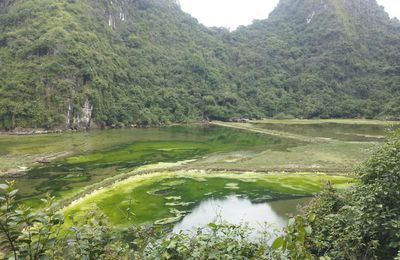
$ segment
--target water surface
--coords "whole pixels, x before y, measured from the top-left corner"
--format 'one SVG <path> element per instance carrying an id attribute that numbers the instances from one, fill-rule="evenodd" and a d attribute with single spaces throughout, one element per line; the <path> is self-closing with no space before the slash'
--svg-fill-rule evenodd
<path id="1" fill-rule="evenodd" d="M 182 221 L 182 228 L 190 227 L 190 223 L 196 226 L 212 221 L 219 213 L 229 216 L 235 212 L 235 221 L 251 221 L 255 220 L 263 222 L 272 220 L 279 224 L 286 220 L 287 214 L 294 213 L 296 209 L 298 200 L 293 199 L 301 199 L 312 196 L 320 191 L 329 180 L 335 187 L 348 187 L 355 180 L 346 176 L 337 176 L 322 174 L 287 174 L 240 173 L 189 171 L 182 170 L 173 172 L 162 172 L 145 175 L 135 176 L 98 192 L 86 198 L 67 208 L 64 213 L 67 217 L 72 215 L 77 216 L 89 211 L 94 207 L 98 208 L 105 213 L 114 227 L 128 228 L 131 224 L 146 224 L 164 226 L 170 226 Z M 246 211 L 254 213 L 246 216 L 240 215 Z M 195 224 L 199 220 L 204 220 L 205 222 Z"/>
<path id="2" fill-rule="evenodd" d="M 267 149 L 283 151 L 300 143 L 290 140 L 214 126 L 194 125 L 196 126 L 178 126 L 161 128 L 135 129 L 98 130 L 80 133 L 62 134 L 54 134 L 42 136 L 0 136 L 0 155 L 4 161 L 8 158 L 19 157 L 23 158 L 25 154 L 67 152 L 67 156 L 43 165 L 38 165 L 28 170 L 26 175 L 16 178 L 20 198 L 26 199 L 33 205 L 48 193 L 58 197 L 65 197 L 83 189 L 89 185 L 100 182 L 105 179 L 116 175 L 126 173 L 139 166 L 161 162 L 174 162 L 183 160 L 200 158 L 211 153 L 243 150 L 260 151 Z M 0 183 L 5 180 L 0 178 Z"/>
<path id="3" fill-rule="evenodd" d="M 206 227 L 209 223 L 213 223 L 222 221 L 231 224 L 238 225 L 245 224 L 253 230 L 253 235 L 255 235 L 260 231 L 268 231 L 273 234 L 274 229 L 279 230 L 286 226 L 288 218 L 298 213 L 299 207 L 308 203 L 312 198 L 301 198 L 281 200 L 259 203 L 254 203 L 248 198 L 235 195 L 230 195 L 224 198 L 218 199 L 213 198 L 204 200 L 178 223 L 174 225 L 173 232 L 178 233 L 182 231 L 194 233 L 199 228 Z"/>

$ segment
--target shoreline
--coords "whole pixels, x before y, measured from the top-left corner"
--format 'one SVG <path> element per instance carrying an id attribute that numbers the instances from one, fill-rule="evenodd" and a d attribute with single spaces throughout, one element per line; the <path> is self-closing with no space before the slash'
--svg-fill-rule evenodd
<path id="1" fill-rule="evenodd" d="M 188 125 L 193 124 L 212 125 L 216 125 L 225 123 L 229 124 L 244 123 L 230 119 L 224 121 L 218 120 L 202 120 L 179 123 L 163 123 L 152 125 L 139 125 L 137 124 L 123 125 L 103 126 L 105 127 L 96 126 L 76 129 L 58 128 L 53 129 L 35 128 L 17 128 L 13 130 L 7 131 L 0 129 L 0 136 L 29 136 L 53 134 L 60 134 L 82 132 L 94 130 L 124 129 L 147 128 L 155 128 L 172 126 L 177 125 Z M 246 123 L 255 123 L 288 124 L 299 124 L 322 123 L 361 124 L 372 125 L 389 124 L 400 124 L 400 121 L 379 119 L 351 118 L 340 118 L 318 119 L 299 119 L 301 118 L 287 119 L 261 118 L 263 119 L 245 119 Z"/>
<path id="2" fill-rule="evenodd" d="M 73 133 L 86 132 L 94 130 L 100 130 L 123 129 L 138 129 L 155 128 L 175 126 L 180 125 L 201 124 L 208 125 L 210 122 L 202 121 L 192 121 L 194 122 L 180 123 L 170 123 L 166 124 L 148 125 L 138 125 L 116 126 L 94 127 L 81 128 L 77 129 L 63 129 L 59 128 L 55 129 L 48 129 L 48 130 L 41 128 L 34 129 L 28 128 L 19 128 L 9 131 L 0 130 L 0 136 L 30 136 L 54 134 L 62 134 Z"/>

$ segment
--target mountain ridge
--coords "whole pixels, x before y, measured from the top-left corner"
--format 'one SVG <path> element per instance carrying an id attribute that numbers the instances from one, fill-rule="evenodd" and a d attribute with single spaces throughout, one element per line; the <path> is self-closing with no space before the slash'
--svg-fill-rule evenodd
<path id="1" fill-rule="evenodd" d="M 400 23 L 386 14 L 374 0 L 282 0 L 267 20 L 257 21 L 248 27 L 241 27 L 231 33 L 223 28 L 207 28 L 182 11 L 175 0 L 108 0 L 100 1 L 50 0 L 4 1 L 0 3 L 0 59 L 4 65 L 0 71 L 0 128 L 11 129 L 16 127 L 73 128 L 136 124 L 149 125 L 168 122 L 183 122 L 189 120 L 216 119 L 224 120 L 235 117 L 258 118 L 284 115 L 307 118 L 318 117 L 380 117 L 399 118 Z M 352 16 L 344 13 L 343 8 L 352 10 Z"/>

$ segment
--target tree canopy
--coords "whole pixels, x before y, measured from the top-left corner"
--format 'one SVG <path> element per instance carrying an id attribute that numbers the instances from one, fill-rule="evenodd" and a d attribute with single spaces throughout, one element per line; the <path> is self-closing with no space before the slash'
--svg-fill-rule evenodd
<path id="1" fill-rule="evenodd" d="M 92 123 L 99 125 L 139 124 L 143 125 L 206 119 L 224 120 L 235 117 L 254 118 L 282 115 L 309 118 L 319 117 L 323 118 L 336 117 L 399 118 L 400 82 L 400 22 L 391 18 L 373 1 L 354 0 L 345 2 L 336 0 L 313 1 L 282 0 L 267 20 L 257 21 L 232 33 L 222 28 L 206 28 L 189 15 L 183 12 L 174 0 L 120 0 L 116 1 L 72 0 L 1 1 L 0 11 L 0 128 L 9 130 L 18 127 L 48 128 L 63 127 L 87 127 Z"/>

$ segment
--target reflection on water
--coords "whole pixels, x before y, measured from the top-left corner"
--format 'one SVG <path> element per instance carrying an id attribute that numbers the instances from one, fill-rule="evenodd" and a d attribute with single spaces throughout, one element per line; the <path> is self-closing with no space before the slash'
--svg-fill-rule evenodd
<path id="1" fill-rule="evenodd" d="M 265 230 L 265 223 L 271 224 L 273 228 L 282 229 L 286 224 L 288 219 L 288 215 L 297 213 L 298 205 L 303 205 L 311 200 L 310 198 L 292 199 L 261 203 L 252 203 L 250 199 L 232 195 L 221 199 L 208 199 L 203 201 L 177 224 L 173 227 L 173 232 L 177 233 L 181 231 L 187 231 L 192 232 L 201 227 L 205 227 L 210 223 L 222 220 L 231 224 L 242 224 L 246 223 L 248 226 L 256 231 L 261 231 Z"/>

